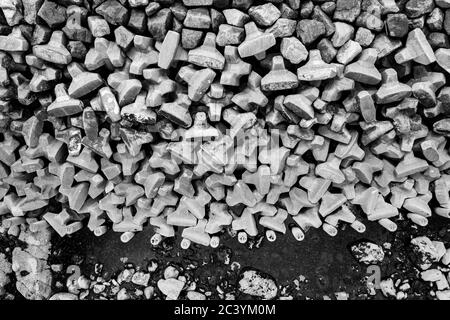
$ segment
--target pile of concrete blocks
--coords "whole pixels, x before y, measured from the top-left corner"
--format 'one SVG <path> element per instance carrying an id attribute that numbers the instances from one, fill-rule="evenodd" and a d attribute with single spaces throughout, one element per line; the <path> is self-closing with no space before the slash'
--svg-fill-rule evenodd
<path id="1" fill-rule="evenodd" d="M 0 220 L 3 227 L 15 231 L 22 223 L 37 231 L 51 227 L 61 236 L 70 235 L 86 226 L 99 237 L 111 229 L 121 234 L 121 241 L 127 242 L 146 227 L 154 228 L 153 245 L 168 237 L 181 236 L 181 247 L 188 248 L 191 243 L 218 247 L 221 234 L 227 232 L 243 243 L 263 233 L 272 242 L 281 234 L 290 233 L 299 241 L 310 228 L 319 228 L 334 237 L 345 224 L 362 234 L 366 221 L 375 221 L 391 232 L 396 230 L 398 219 L 407 219 L 423 227 L 433 215 L 450 218 L 450 159 L 447 142 L 450 131 L 450 2 L 446 0 L 285 0 L 265 2 L 250 0 L 52 0 L 2 0 L 0 4 Z"/>

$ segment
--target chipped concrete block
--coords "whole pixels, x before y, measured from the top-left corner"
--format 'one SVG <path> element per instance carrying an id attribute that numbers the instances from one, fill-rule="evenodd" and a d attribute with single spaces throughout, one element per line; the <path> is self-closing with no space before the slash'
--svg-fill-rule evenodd
<path id="1" fill-rule="evenodd" d="M 311 50 L 309 54 L 309 59 L 307 63 L 303 66 L 297 69 L 297 75 L 299 80 L 304 81 L 312 81 L 323 80 L 332 78 L 336 76 L 337 72 L 336 66 L 328 64 L 323 61 L 319 50 Z"/>
<path id="2" fill-rule="evenodd" d="M 211 32 L 206 34 L 203 45 L 195 49 L 190 50 L 188 54 L 188 62 L 192 63 L 198 66 L 208 68 L 221 70 L 224 68 L 225 60 L 224 56 L 216 49 L 216 35 Z"/>
<path id="3" fill-rule="evenodd" d="M 264 33 L 260 31 L 254 22 L 250 22 L 245 25 L 245 30 L 246 36 L 244 42 L 238 46 L 238 51 L 241 58 L 249 57 L 250 56 L 254 56 L 258 59 L 263 59 L 265 56 L 265 51 L 274 46 L 276 42 L 273 33 Z"/>
<path id="4" fill-rule="evenodd" d="M 406 43 L 406 47 L 398 52 L 395 56 L 396 63 L 404 63 L 410 60 L 413 60 L 418 63 L 425 65 L 427 65 L 436 61 L 436 58 L 433 51 L 426 38 L 422 30 L 417 28 L 409 32 Z"/>

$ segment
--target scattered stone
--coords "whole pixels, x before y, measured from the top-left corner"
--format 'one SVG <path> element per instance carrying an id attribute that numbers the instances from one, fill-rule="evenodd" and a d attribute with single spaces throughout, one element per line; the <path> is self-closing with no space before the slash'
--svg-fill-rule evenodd
<path id="1" fill-rule="evenodd" d="M 305 45 L 309 45 L 323 35 L 324 35 L 326 30 L 324 25 L 320 22 L 315 20 L 310 20 L 306 19 L 298 22 L 297 27 L 297 35 L 300 39 Z"/>
<path id="2" fill-rule="evenodd" d="M 350 246 L 350 250 L 352 254 L 359 262 L 367 265 L 371 265 L 381 263 L 383 260 L 385 255 L 382 247 L 372 242 L 366 241 L 361 241 L 357 243 Z"/>
<path id="3" fill-rule="evenodd" d="M 255 269 L 249 269 L 243 271 L 240 276 L 240 279 L 238 283 L 238 290 L 243 293 L 251 296 L 256 297 L 262 298 L 266 300 L 274 299 L 278 293 L 278 289 L 277 285 L 271 276 Z"/>
<path id="4" fill-rule="evenodd" d="M 125 269 L 118 275 L 117 280 L 117 281 L 120 285 L 123 282 L 129 282 L 131 281 L 133 276 L 135 272 L 135 270 L 133 269 Z"/>
<path id="5" fill-rule="evenodd" d="M 98 6 L 94 11 L 101 16 L 109 23 L 113 25 L 126 25 L 128 20 L 129 16 L 127 9 L 117 0 L 107 0 Z"/>
<path id="6" fill-rule="evenodd" d="M 132 277 L 131 282 L 137 285 L 143 286 L 147 286 L 150 279 L 150 275 L 149 273 L 145 273 L 141 271 L 137 271 L 139 272 L 134 273 Z"/>
<path id="7" fill-rule="evenodd" d="M 216 42 L 218 46 L 234 45 L 239 45 L 243 41 L 245 37 L 244 30 L 243 28 L 236 27 L 229 25 L 225 24 L 223 24 L 219 26 L 219 30 L 216 38 Z"/>
<path id="8" fill-rule="evenodd" d="M 202 31 L 198 30 L 183 28 L 181 36 L 181 43 L 183 48 L 186 49 L 193 49 L 199 46 L 200 45 L 204 34 Z M 216 42 L 219 37 L 219 35 L 216 39 Z"/>
<path id="9" fill-rule="evenodd" d="M 394 37 L 403 37 L 408 33 L 409 27 L 409 22 L 407 16 L 404 14 L 399 14 L 388 14 L 387 17 L 386 24 L 389 31 L 389 36 Z"/>
<path id="10" fill-rule="evenodd" d="M 188 300 L 206 300 L 206 296 L 202 293 L 195 291 L 188 291 L 186 295 Z"/>
<path id="11" fill-rule="evenodd" d="M 424 15 L 424 14 L 429 13 L 433 10 L 434 6 L 434 1 L 432 0 L 410 0 L 406 3 L 405 8 L 406 15 L 410 18 L 417 18 Z"/>
<path id="12" fill-rule="evenodd" d="M 171 278 L 167 279 L 160 279 L 157 283 L 158 289 L 166 296 L 168 300 L 177 300 L 185 284 L 184 282 L 177 279 Z"/>
<path id="13" fill-rule="evenodd" d="M 334 13 L 334 19 L 335 19 L 352 23 L 357 18 L 361 11 L 361 1 L 359 0 L 337 0 L 336 5 L 336 7 Z"/>
<path id="14" fill-rule="evenodd" d="M 45 21 L 50 28 L 54 28 L 60 26 L 66 22 L 67 17 L 66 12 L 66 8 L 60 5 L 55 2 L 48 1 L 46 0 L 42 5 L 39 10 L 37 14 L 38 17 Z"/>
<path id="15" fill-rule="evenodd" d="M 308 53 L 307 49 L 305 47 L 298 39 L 294 37 L 289 37 L 291 38 L 283 38 L 280 47 L 281 53 L 285 59 L 289 60 L 292 64 L 298 64 L 303 61 L 307 59 Z"/>
<path id="16" fill-rule="evenodd" d="M 74 294 L 66 292 L 61 292 L 53 295 L 48 299 L 51 300 L 78 300 L 78 296 Z"/>
<path id="17" fill-rule="evenodd" d="M 164 271 L 164 279 L 173 279 L 178 278 L 179 275 L 179 271 L 173 266 L 168 266 Z"/>
<path id="18" fill-rule="evenodd" d="M 392 278 L 390 278 L 380 281 L 380 288 L 382 292 L 385 297 L 396 297 L 396 293 L 397 293 L 395 288 L 394 283 Z"/>
<path id="19" fill-rule="evenodd" d="M 5 255 L 6 254 L 0 253 L 0 296 L 3 296 L 6 292 L 4 287 L 10 283 L 10 279 L 9 274 L 12 273 L 12 266 L 11 264 L 7 259 Z"/>
<path id="20" fill-rule="evenodd" d="M 281 15 L 281 13 L 275 5 L 269 2 L 265 4 L 257 6 L 251 7 L 248 12 L 250 16 L 259 26 L 264 27 L 268 27 L 275 23 L 275 22 Z"/>
<path id="21" fill-rule="evenodd" d="M 275 37 L 276 38 L 282 38 L 289 37 L 293 35 L 296 29 L 297 21 L 292 19 L 280 18 L 270 27 L 266 29 L 266 32 L 268 32 L 272 33 Z"/>
<path id="22" fill-rule="evenodd" d="M 413 262 L 419 267 L 423 270 L 429 269 L 433 263 L 439 261 L 439 255 L 437 249 L 429 238 L 424 236 L 420 236 L 422 237 L 417 237 L 411 240 L 410 245 L 411 246 Z"/>
<path id="23" fill-rule="evenodd" d="M 12 260 L 12 268 L 16 275 L 16 288 L 26 299 L 33 300 L 43 300 L 48 299 L 51 295 L 51 289 L 52 277 L 51 272 L 46 263 L 46 260 L 37 258 L 19 248 L 15 248 L 13 251 Z"/>
<path id="24" fill-rule="evenodd" d="M 116 299 L 119 300 L 129 300 L 131 297 L 129 293 L 128 293 L 126 288 L 121 288 L 117 294 Z"/>
<path id="25" fill-rule="evenodd" d="M 145 298 L 149 300 L 150 299 L 153 297 L 154 293 L 154 287 L 150 286 L 144 289 L 144 294 Z"/>
<path id="26" fill-rule="evenodd" d="M 209 11 L 205 8 L 195 8 L 197 9 L 192 9 L 188 10 L 185 18 L 183 23 L 185 27 L 189 28 L 198 29 L 209 29 L 209 28 L 211 24 L 211 19 L 209 13 Z"/>
<path id="27" fill-rule="evenodd" d="M 172 24 L 172 12 L 169 8 L 165 8 L 160 10 L 154 15 L 148 18 L 147 23 L 147 27 L 150 34 L 155 40 L 159 41 L 163 41 L 166 34 L 170 28 Z"/>

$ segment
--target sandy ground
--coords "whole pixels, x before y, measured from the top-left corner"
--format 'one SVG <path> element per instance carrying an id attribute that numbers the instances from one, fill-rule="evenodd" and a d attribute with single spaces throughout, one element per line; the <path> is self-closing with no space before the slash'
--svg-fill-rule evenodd
<path id="1" fill-rule="evenodd" d="M 88 231 L 79 232 L 72 237 L 54 241 L 55 254 L 54 262 L 65 263 L 81 263 L 82 269 L 87 273 L 91 272 L 95 263 L 103 263 L 104 277 L 109 277 L 123 268 L 125 262 L 144 267 L 151 259 L 156 259 L 160 265 L 175 264 L 184 269 L 192 269 L 200 287 L 215 294 L 217 285 L 226 286 L 232 292 L 236 292 L 237 275 L 229 272 L 231 263 L 238 262 L 241 269 L 252 267 L 271 275 L 282 289 L 279 294 L 297 299 L 306 298 L 321 298 L 325 295 L 332 296 L 337 292 L 346 291 L 352 299 L 378 298 L 383 296 L 379 293 L 375 296 L 368 296 L 365 279 L 367 267 L 357 262 L 352 256 L 348 248 L 353 242 L 365 239 L 370 240 L 380 245 L 387 244 L 386 256 L 381 265 L 381 278 L 391 276 L 403 279 L 410 277 L 415 286 L 415 298 L 426 298 L 427 292 L 425 284 L 416 279 L 416 270 L 410 260 L 408 247 L 409 241 L 413 236 L 426 235 L 433 240 L 450 241 L 450 234 L 446 231 L 450 226 L 447 220 L 435 217 L 427 228 L 416 227 L 407 222 L 402 222 L 397 233 L 390 233 L 375 223 L 367 223 L 367 231 L 362 235 L 349 228 L 340 231 L 336 237 L 332 238 L 320 230 L 309 230 L 304 241 L 298 243 L 291 235 L 281 236 L 273 243 L 263 239 L 261 243 L 250 248 L 227 236 L 218 249 L 194 246 L 187 250 L 179 249 L 179 239 L 168 239 L 157 248 L 150 246 L 150 238 L 153 233 L 151 228 L 147 228 L 126 244 L 120 242 L 118 234 L 111 232 L 97 239 Z"/>

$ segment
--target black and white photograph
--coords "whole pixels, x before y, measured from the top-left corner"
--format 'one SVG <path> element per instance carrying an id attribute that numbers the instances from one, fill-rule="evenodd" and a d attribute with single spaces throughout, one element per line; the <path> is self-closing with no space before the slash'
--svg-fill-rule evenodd
<path id="1" fill-rule="evenodd" d="M 138 306 L 163 312 L 168 319 L 220 319 L 225 317 L 286 320 L 288 312 L 327 301 L 338 307 L 344 299 L 356 305 L 370 301 L 450 300 L 450 85 L 450 0 L 0 0 L 0 308 L 39 303 L 58 307 L 56 300 L 73 300 L 68 308 L 114 300 L 113 306 Z"/>

